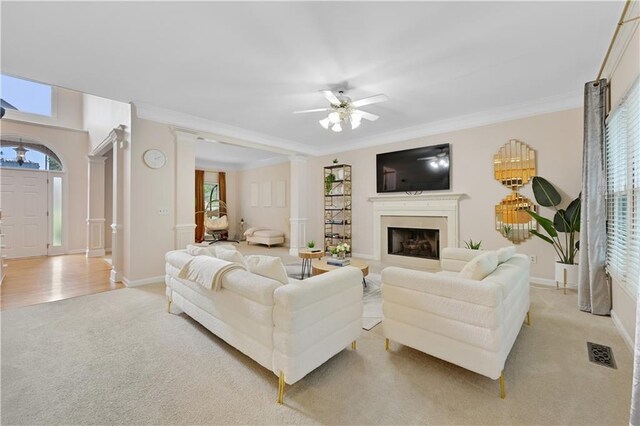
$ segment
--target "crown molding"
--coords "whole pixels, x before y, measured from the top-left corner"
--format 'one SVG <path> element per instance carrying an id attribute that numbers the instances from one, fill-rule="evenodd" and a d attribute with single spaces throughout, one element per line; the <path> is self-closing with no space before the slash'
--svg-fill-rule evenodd
<path id="1" fill-rule="evenodd" d="M 146 104 L 134 104 L 139 118 L 167 124 L 184 130 L 189 129 L 193 131 L 204 132 L 203 137 L 214 139 L 232 144 L 286 154 L 296 154 L 319 155 L 314 147 L 296 142 L 271 136 L 257 132 L 217 122 L 200 117 Z"/>
<path id="2" fill-rule="evenodd" d="M 407 140 L 488 125 L 539 115 L 577 108 L 582 106 L 583 96 L 581 91 L 575 91 L 534 101 L 517 104 L 471 114 L 454 117 L 393 131 L 378 135 L 357 140 L 334 147 L 330 146 L 324 149 L 322 155 L 328 155 Z"/>

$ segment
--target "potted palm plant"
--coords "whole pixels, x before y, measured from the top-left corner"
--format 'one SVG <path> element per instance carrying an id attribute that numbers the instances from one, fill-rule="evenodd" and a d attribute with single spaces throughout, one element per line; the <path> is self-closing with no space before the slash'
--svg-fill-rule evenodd
<path id="1" fill-rule="evenodd" d="M 566 291 L 566 285 L 576 285 L 578 280 L 578 266 L 576 262 L 576 256 L 579 249 L 579 242 L 576 238 L 580 233 L 581 196 L 573 200 L 566 209 L 560 209 L 556 207 L 562 203 L 562 197 L 553 185 L 542 177 L 537 176 L 532 179 L 532 187 L 536 201 L 541 206 L 554 208 L 555 212 L 552 220 L 544 217 L 532 211 L 527 211 L 536 221 L 546 234 L 532 229 L 531 233 L 552 245 L 558 258 L 556 263 L 555 274 L 556 284 L 563 283 Z"/>

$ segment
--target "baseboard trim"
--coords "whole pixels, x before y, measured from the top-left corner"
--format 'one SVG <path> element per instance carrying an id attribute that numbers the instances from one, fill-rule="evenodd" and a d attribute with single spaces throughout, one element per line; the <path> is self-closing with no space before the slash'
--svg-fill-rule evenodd
<path id="1" fill-rule="evenodd" d="M 160 283 L 164 283 L 165 279 L 164 275 L 137 280 L 130 280 L 124 276 L 122 279 L 123 284 L 128 287 L 135 287 L 149 284 Z"/>
<path id="2" fill-rule="evenodd" d="M 634 351 L 634 341 L 628 333 L 617 315 L 613 309 L 610 315 L 615 327 L 625 342 L 632 355 Z"/>
<path id="3" fill-rule="evenodd" d="M 89 257 L 104 257 L 105 255 L 105 250 L 103 249 L 87 249 L 86 252 L 86 256 Z"/>
<path id="4" fill-rule="evenodd" d="M 540 285 L 556 287 L 556 282 L 554 281 L 556 280 L 537 277 L 530 277 L 530 282 L 534 284 L 538 284 Z"/>
<path id="5" fill-rule="evenodd" d="M 66 254 L 86 254 L 86 249 L 75 249 L 73 250 L 67 250 Z"/>

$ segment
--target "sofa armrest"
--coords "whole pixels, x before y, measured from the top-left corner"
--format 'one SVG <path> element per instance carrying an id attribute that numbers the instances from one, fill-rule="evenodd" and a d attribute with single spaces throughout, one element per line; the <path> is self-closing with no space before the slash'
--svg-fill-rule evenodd
<path id="1" fill-rule="evenodd" d="M 502 290 L 500 286 L 494 283 L 478 281 L 445 275 L 396 267 L 387 267 L 382 272 L 383 293 L 386 285 L 399 287 L 418 292 L 432 294 L 437 296 L 449 298 L 487 307 L 496 307 L 502 302 Z"/>
<path id="2" fill-rule="evenodd" d="M 292 282 L 276 289 L 274 293 L 275 304 L 273 313 L 274 329 L 273 341 L 274 347 L 273 369 L 274 373 L 284 372 L 286 383 L 292 384 L 345 348 L 361 334 L 362 320 L 362 273 L 358 268 L 345 267 L 299 282 Z"/>

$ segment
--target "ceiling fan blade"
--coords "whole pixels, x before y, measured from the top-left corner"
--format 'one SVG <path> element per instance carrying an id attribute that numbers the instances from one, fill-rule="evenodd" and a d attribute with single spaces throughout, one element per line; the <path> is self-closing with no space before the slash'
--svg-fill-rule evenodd
<path id="1" fill-rule="evenodd" d="M 362 118 L 366 119 L 370 121 L 374 121 L 378 119 L 379 117 L 380 116 L 370 113 L 360 110 L 356 110 L 353 112 L 359 114 L 363 117 Z"/>
<path id="2" fill-rule="evenodd" d="M 322 112 L 332 110 L 329 108 L 318 108 L 316 109 L 311 109 L 307 110 L 295 111 L 292 113 L 297 114 L 305 113 Z"/>
<path id="3" fill-rule="evenodd" d="M 352 106 L 357 108 L 363 106 L 375 103 L 383 102 L 388 100 L 389 99 L 387 95 L 383 94 L 380 94 L 362 99 L 352 102 Z"/>
<path id="4" fill-rule="evenodd" d="M 335 95 L 332 91 L 328 90 L 320 90 L 320 91 L 330 103 L 337 106 L 341 104 L 341 102 Z"/>

